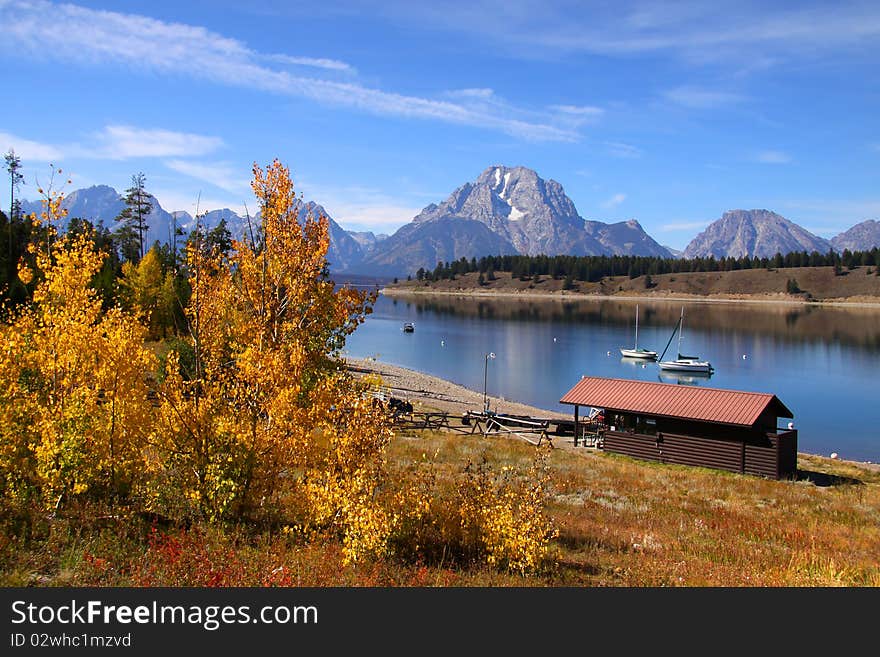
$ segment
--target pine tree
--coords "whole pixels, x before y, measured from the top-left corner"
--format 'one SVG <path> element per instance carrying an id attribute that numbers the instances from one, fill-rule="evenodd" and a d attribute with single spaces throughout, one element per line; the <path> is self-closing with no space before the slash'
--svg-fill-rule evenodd
<path id="1" fill-rule="evenodd" d="M 145 176 L 142 172 L 132 176 L 132 185 L 127 191 L 124 199 L 125 207 L 115 219 L 122 224 L 117 232 L 121 247 L 123 259 L 127 261 L 139 260 L 144 257 L 144 237 L 148 229 L 147 218 L 153 208 L 152 197 L 145 189 Z"/>
<path id="2" fill-rule="evenodd" d="M 9 288 L 14 285 L 16 264 L 22 245 L 15 245 L 16 240 L 17 224 L 21 223 L 20 201 L 15 198 L 15 194 L 23 180 L 23 176 L 20 172 L 21 164 L 20 158 L 15 154 L 14 149 L 10 149 L 4 157 L 6 168 L 10 176 L 10 209 L 9 214 L 6 218 L 6 247 L 2 254 L 4 261 L 2 271 L 0 275 L 0 286 L 5 294 L 9 294 Z"/>

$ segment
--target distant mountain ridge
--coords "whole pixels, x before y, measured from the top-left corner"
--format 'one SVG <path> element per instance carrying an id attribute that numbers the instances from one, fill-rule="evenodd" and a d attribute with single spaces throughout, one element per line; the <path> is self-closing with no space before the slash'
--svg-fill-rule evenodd
<path id="1" fill-rule="evenodd" d="M 76 217 L 88 220 L 95 224 L 102 224 L 111 231 L 117 229 L 116 218 L 125 206 L 123 197 L 113 188 L 104 184 L 76 190 L 66 195 L 62 203 L 62 208 L 68 211 L 68 218 Z M 323 215 L 328 217 L 330 242 L 327 258 L 333 271 L 345 271 L 350 264 L 360 261 L 365 248 L 331 218 L 323 207 L 312 201 L 306 202 L 297 200 L 302 218 L 310 213 L 315 217 Z M 171 243 L 174 229 L 182 230 L 181 241 L 196 228 L 196 219 L 187 211 L 169 212 L 162 208 L 157 199 L 152 197 L 153 207 L 146 220 L 148 230 L 145 236 L 145 249 L 156 242 Z M 252 229 L 248 225 L 248 220 L 230 209 L 226 208 L 207 212 L 199 217 L 199 224 L 206 230 L 210 230 L 224 220 L 233 239 L 247 239 L 251 230 L 256 230 L 260 217 L 251 217 Z M 38 214 L 42 211 L 41 201 L 22 201 L 22 211 L 27 213 L 34 212 Z M 66 228 L 66 223 L 59 227 Z"/>
<path id="2" fill-rule="evenodd" d="M 407 276 L 421 267 L 432 270 L 437 263 L 490 255 L 626 255 L 660 257 L 768 257 L 793 251 L 868 250 L 880 245 L 880 221 L 865 220 L 827 241 L 776 213 L 765 209 L 727 211 L 698 235 L 680 252 L 657 243 L 635 219 L 613 223 L 583 219 L 558 182 L 543 179 L 531 168 L 496 165 L 485 169 L 476 179 L 457 188 L 440 204 L 431 204 L 390 236 L 344 230 L 316 201 L 300 202 L 302 212 L 328 216 L 330 230 L 328 257 L 331 272 L 370 276 Z M 115 230 L 115 218 L 125 206 L 121 194 L 105 184 L 71 191 L 62 203 L 69 217 L 81 217 Z M 154 197 L 145 244 L 170 242 L 175 227 L 187 234 L 195 228 L 195 219 L 186 211 L 167 212 Z M 205 213 L 200 220 L 208 231 L 224 219 L 233 237 L 239 239 L 249 236 L 248 219 L 227 208 Z M 23 212 L 41 212 L 40 201 L 22 201 Z M 260 219 L 252 216 L 254 230 Z"/>

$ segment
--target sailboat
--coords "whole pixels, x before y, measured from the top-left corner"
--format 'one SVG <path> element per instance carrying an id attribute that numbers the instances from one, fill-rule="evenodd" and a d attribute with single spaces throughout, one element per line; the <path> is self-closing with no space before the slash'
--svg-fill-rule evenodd
<path id="1" fill-rule="evenodd" d="M 657 352 L 638 347 L 638 305 L 636 305 L 635 334 L 635 341 L 633 349 L 624 348 L 620 348 L 620 352 L 622 356 L 632 358 L 646 359 L 653 360 L 657 358 Z"/>
<path id="2" fill-rule="evenodd" d="M 680 319 L 675 328 L 669 342 L 661 356 L 658 364 L 661 370 L 710 374 L 715 371 L 710 362 L 701 360 L 696 356 L 683 355 L 681 352 L 681 345 L 683 330 L 683 308 L 682 306 Z M 677 358 L 673 360 L 664 361 L 663 358 L 674 336 L 676 331 L 678 331 L 679 337 Z"/>

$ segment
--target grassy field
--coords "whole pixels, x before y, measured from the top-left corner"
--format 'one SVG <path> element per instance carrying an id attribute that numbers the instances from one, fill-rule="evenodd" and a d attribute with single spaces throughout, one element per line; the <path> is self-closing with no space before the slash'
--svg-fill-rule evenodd
<path id="1" fill-rule="evenodd" d="M 399 556 L 356 565 L 344 565 L 340 546 L 332 539 L 304 542 L 278 528 L 257 527 L 165 526 L 150 518 L 118 516 L 111 509 L 69 508 L 55 517 L 26 510 L 3 510 L 0 538 L 0 584 L 6 586 L 562 586 L 807 587 L 880 585 L 880 473 L 865 466 L 800 454 L 800 477 L 794 481 L 774 481 L 717 471 L 642 462 L 586 448 L 554 449 L 546 454 L 549 469 L 548 512 L 559 532 L 552 545 L 553 559 L 541 572 L 525 576 L 471 564 L 465 555 L 436 549 L 420 556 Z M 535 446 L 509 438 L 425 432 L 398 437 L 392 442 L 392 463 L 403 471 L 422 463 L 442 482 L 450 474 L 485 459 L 495 468 L 526 469 L 536 457 Z M 449 498 L 441 495 L 434 502 L 448 507 Z"/>

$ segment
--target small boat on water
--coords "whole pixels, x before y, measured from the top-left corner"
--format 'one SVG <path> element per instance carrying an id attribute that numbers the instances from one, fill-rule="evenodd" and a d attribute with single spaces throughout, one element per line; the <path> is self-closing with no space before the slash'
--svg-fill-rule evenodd
<path id="1" fill-rule="evenodd" d="M 660 359 L 658 364 L 661 370 L 670 371 L 709 374 L 713 373 L 714 369 L 710 362 L 700 359 L 696 356 L 685 355 L 681 353 L 681 345 L 683 330 L 683 308 L 682 306 L 680 318 Z M 663 357 L 677 331 L 679 337 L 678 344 L 677 359 L 664 361 Z"/>
<path id="2" fill-rule="evenodd" d="M 407 332 L 410 333 L 414 332 L 415 326 L 414 328 L 414 323 L 410 322 L 405 322 L 402 328 L 403 332 Z"/>
<path id="3" fill-rule="evenodd" d="M 621 355 L 628 358 L 633 358 L 653 360 L 657 359 L 657 352 L 638 347 L 638 305 L 636 305 L 635 330 L 635 340 L 633 349 L 624 348 L 620 348 Z"/>

